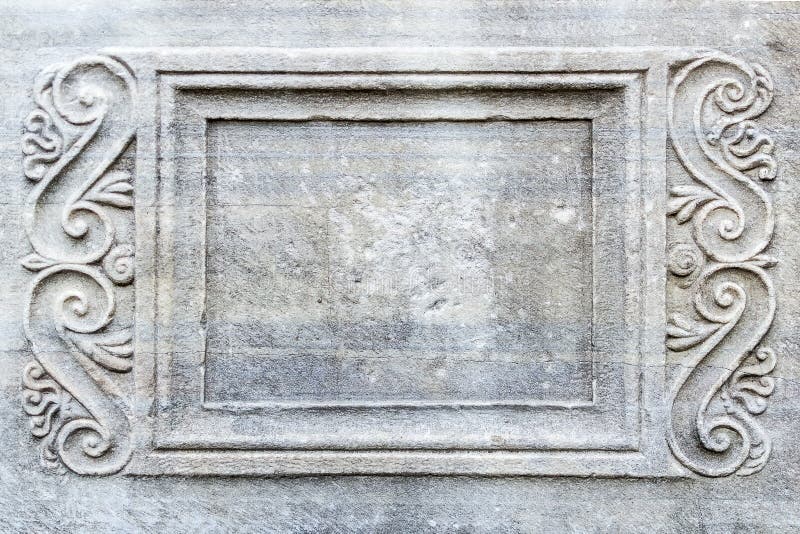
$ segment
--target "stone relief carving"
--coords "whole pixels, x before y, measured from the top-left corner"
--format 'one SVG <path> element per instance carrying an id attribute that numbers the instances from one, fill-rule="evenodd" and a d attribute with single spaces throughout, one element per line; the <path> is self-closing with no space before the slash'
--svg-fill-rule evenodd
<path id="1" fill-rule="evenodd" d="M 117 229 L 119 210 L 133 207 L 131 172 L 111 168 L 133 140 L 135 130 L 131 123 L 134 86 L 133 76 L 123 64 L 105 57 L 88 57 L 66 65 L 57 65 L 42 71 L 35 83 L 34 94 L 38 107 L 26 118 L 23 144 L 25 177 L 37 182 L 27 202 L 24 222 L 33 253 L 22 259 L 22 266 L 37 273 L 32 283 L 24 319 L 25 330 L 36 358 L 23 371 L 23 406 L 30 419 L 32 435 L 42 438 L 42 459 L 51 466 L 60 463 L 79 474 L 107 474 L 119 471 L 131 456 L 128 409 L 122 391 L 110 374 L 129 372 L 132 367 L 132 328 L 115 325 L 117 287 L 133 281 L 133 245 L 119 242 Z"/>
<path id="2" fill-rule="evenodd" d="M 771 324 L 775 310 L 775 291 L 766 270 L 776 261 L 764 253 L 772 238 L 774 223 L 771 200 L 757 180 L 772 180 L 777 175 L 772 140 L 752 121 L 769 107 L 773 94 L 773 82 L 764 68 L 722 55 L 713 55 L 696 60 L 679 70 L 672 80 L 668 101 L 669 132 L 672 145 L 681 164 L 698 185 L 673 186 L 667 212 L 680 224 L 691 223 L 694 244 L 681 243 L 671 247 L 668 268 L 679 284 L 692 292 L 693 316 L 672 312 L 667 329 L 667 348 L 684 355 L 672 394 L 669 444 L 677 459 L 691 470 L 706 476 L 745 475 L 760 471 L 768 459 L 771 447 L 769 438 L 753 417 L 766 410 L 766 398 L 773 393 L 774 380 L 768 376 L 776 364 L 773 350 L 759 345 Z"/>
<path id="3" fill-rule="evenodd" d="M 122 62 L 98 55 L 45 69 L 35 81 L 34 97 L 38 107 L 26 118 L 23 145 L 24 176 L 36 183 L 26 205 L 25 228 L 34 252 L 21 260 L 23 267 L 35 273 L 23 323 L 35 358 L 25 369 L 23 379 L 23 408 L 30 417 L 32 435 L 42 439 L 41 456 L 47 465 L 62 465 L 79 474 L 110 475 L 123 469 L 131 456 L 131 409 L 119 377 L 133 368 L 133 325 L 120 326 L 116 312 L 121 288 L 134 279 L 134 246 L 120 237 L 117 226 L 132 218 L 133 195 L 132 174 L 116 164 L 133 143 L 134 76 Z M 771 200 L 757 180 L 771 180 L 777 175 L 772 140 L 752 121 L 768 109 L 773 93 L 772 80 L 762 67 L 717 54 L 696 59 L 674 73 L 669 89 L 667 113 L 669 140 L 680 162 L 697 185 L 673 186 L 667 212 L 679 225 L 692 224 L 692 243 L 675 243 L 668 249 L 668 281 L 691 293 L 690 312 L 673 311 L 666 327 L 667 347 L 682 358 L 667 407 L 670 414 L 666 439 L 675 457 L 693 472 L 708 476 L 754 473 L 762 469 L 770 454 L 770 439 L 753 417 L 763 412 L 775 385 L 769 374 L 775 366 L 775 352 L 760 345 L 775 313 L 775 292 L 766 270 L 776 262 L 766 254 L 774 227 Z"/>

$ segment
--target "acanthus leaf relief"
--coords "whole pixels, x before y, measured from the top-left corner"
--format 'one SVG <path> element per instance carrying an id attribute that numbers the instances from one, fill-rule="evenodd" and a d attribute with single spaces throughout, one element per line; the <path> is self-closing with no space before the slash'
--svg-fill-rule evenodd
<path id="1" fill-rule="evenodd" d="M 99 55 L 44 69 L 35 82 L 34 97 L 38 107 L 26 118 L 23 139 L 24 176 L 36 182 L 25 207 L 25 227 L 33 252 L 20 261 L 24 268 L 37 273 L 31 286 L 23 324 L 35 358 L 25 369 L 23 379 L 23 405 L 35 437 L 40 438 L 43 463 L 54 466 L 62 465 L 79 474 L 110 474 L 120 471 L 131 457 L 130 410 L 123 387 L 112 376 L 132 370 L 132 325 L 117 325 L 118 288 L 133 281 L 133 245 L 121 242 L 120 225 L 131 224 L 119 210 L 133 207 L 131 173 L 115 167 L 134 139 L 135 128 L 132 124 L 135 84 L 132 73 L 121 62 Z"/>
<path id="2" fill-rule="evenodd" d="M 769 245 L 775 228 L 771 198 L 758 181 L 775 179 L 777 167 L 772 154 L 774 142 L 752 121 L 766 111 L 773 97 L 773 81 L 763 68 L 720 54 L 710 54 L 681 67 L 673 78 L 668 99 L 669 137 L 676 156 L 696 185 L 673 186 L 667 212 L 679 225 L 690 224 L 693 243 L 670 248 L 669 269 L 677 286 L 689 289 L 694 318 L 674 311 L 667 326 L 667 347 L 681 358 L 671 394 L 668 443 L 677 460 L 693 471 L 706 476 L 745 475 L 761 470 L 770 456 L 771 447 L 769 438 L 754 417 L 766 410 L 766 399 L 773 393 L 774 381 L 768 375 L 775 366 L 775 352 L 760 345 L 773 320 L 776 303 L 775 289 L 766 269 L 775 265 L 776 260 L 763 252 Z M 696 248 L 703 256 L 686 258 Z M 680 281 L 691 276 L 689 285 Z"/>

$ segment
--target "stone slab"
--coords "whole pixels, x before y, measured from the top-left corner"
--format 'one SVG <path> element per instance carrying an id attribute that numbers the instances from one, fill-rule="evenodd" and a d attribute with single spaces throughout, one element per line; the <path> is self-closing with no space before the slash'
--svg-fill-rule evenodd
<path id="1" fill-rule="evenodd" d="M 4 5 L 2 162 L 9 194 L 0 212 L 7 244 L 0 258 L 5 285 L 0 410 L 4 422 L 0 530 L 277 531 L 789 531 L 798 527 L 795 335 L 795 159 L 796 3 L 532 5 L 441 1 L 434 6 L 342 3 L 202 5 Z"/>

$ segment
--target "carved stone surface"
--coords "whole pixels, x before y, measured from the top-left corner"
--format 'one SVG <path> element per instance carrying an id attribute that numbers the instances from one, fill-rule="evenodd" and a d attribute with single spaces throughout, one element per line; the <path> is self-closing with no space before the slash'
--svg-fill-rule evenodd
<path id="1" fill-rule="evenodd" d="M 42 54 L 42 35 L 21 35 L 6 48 L 37 49 L 21 73 L 3 72 L 10 103 L 2 139 L 9 202 L 4 206 L 6 299 L 3 416 L 10 432 L 0 464 L 10 483 L 0 493 L 0 514 L 10 530 L 90 528 L 108 514 L 66 512 L 92 496 L 123 499 L 119 529 L 134 530 L 421 531 L 633 530 L 687 531 L 776 530 L 799 525 L 796 412 L 799 406 L 792 330 L 800 303 L 792 273 L 800 251 L 793 214 L 796 59 L 787 52 L 791 22 L 773 16 L 790 14 L 791 2 L 773 12 L 753 3 L 740 21 L 725 7 L 683 7 L 691 15 L 721 21 L 699 38 L 676 25 L 683 11 L 662 10 L 648 24 L 664 33 L 618 36 L 606 20 L 634 20 L 643 13 L 625 4 L 584 11 L 597 25 L 587 34 L 559 25 L 583 12 L 576 4 L 557 7 L 445 5 L 468 28 L 480 20 L 505 20 L 518 30 L 548 20 L 533 42 L 500 25 L 478 31 L 492 38 L 448 41 L 403 24 L 389 29 L 383 8 L 365 8 L 361 16 L 380 23 L 386 39 L 300 32 L 302 14 L 343 24 L 351 8 L 266 6 L 271 23 L 299 29 L 297 35 L 255 40 L 204 39 L 200 12 L 173 11 L 187 32 L 157 40 L 83 38 L 86 48 Z M 50 505 L 35 492 L 57 481 L 77 494 Z M 39 17 L 56 29 L 61 8 L 4 9 Z M 756 31 L 744 47 L 727 47 L 723 29 Z M 251 507 L 286 508 L 285 518 L 252 516 Z M 502 492 L 504 503 L 475 516 L 487 503 L 483 492 Z M 235 28 L 247 9 L 238 6 L 223 27 Z M 355 516 L 336 503 L 339 497 L 362 506 Z M 441 31 L 450 23 L 438 12 L 429 21 Z M 416 17 L 423 12 L 410 4 L 397 12 Z M 20 510 L 30 504 L 44 510 L 40 517 Z M 224 520 L 211 510 L 218 506 L 232 510 Z"/>

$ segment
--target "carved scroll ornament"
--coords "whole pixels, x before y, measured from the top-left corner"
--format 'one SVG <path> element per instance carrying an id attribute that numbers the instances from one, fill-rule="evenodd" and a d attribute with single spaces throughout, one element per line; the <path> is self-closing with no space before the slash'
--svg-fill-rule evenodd
<path id="1" fill-rule="evenodd" d="M 121 210 L 133 207 L 131 173 L 112 168 L 131 143 L 135 132 L 131 119 L 135 87 L 133 76 L 125 66 L 107 57 L 87 57 L 66 65 L 57 65 L 43 71 L 35 81 L 34 96 L 38 107 L 26 118 L 23 142 L 25 177 L 37 182 L 26 204 L 24 224 L 33 252 L 21 260 L 24 267 L 37 273 L 31 285 L 23 324 L 36 358 L 23 371 L 23 405 L 30 418 L 32 434 L 42 439 L 42 458 L 47 464 L 62 465 L 79 474 L 109 474 L 122 470 L 130 456 L 130 414 L 121 389 L 111 375 L 132 370 L 132 327 L 123 328 L 115 324 L 117 287 L 133 281 L 133 245 L 119 242 L 116 225 Z"/>
<path id="2" fill-rule="evenodd" d="M 672 280 L 692 293 L 691 314 L 672 312 L 667 329 L 667 347 L 682 357 L 672 394 L 668 442 L 676 458 L 689 469 L 706 476 L 745 475 L 762 470 L 771 452 L 770 439 L 754 418 L 765 410 L 774 388 L 774 379 L 768 376 L 776 364 L 775 352 L 759 344 L 772 323 L 776 304 L 775 290 L 766 270 L 777 262 L 765 253 L 775 228 L 771 199 L 758 181 L 775 179 L 776 173 L 772 139 L 752 121 L 767 109 L 773 97 L 773 83 L 768 73 L 759 65 L 751 65 L 724 55 L 711 55 L 692 62 L 677 71 L 670 86 L 668 114 L 670 139 L 678 159 L 696 184 L 673 187 L 667 213 L 679 224 L 692 224 L 693 243 L 683 243 L 670 247 L 668 265 Z"/>

